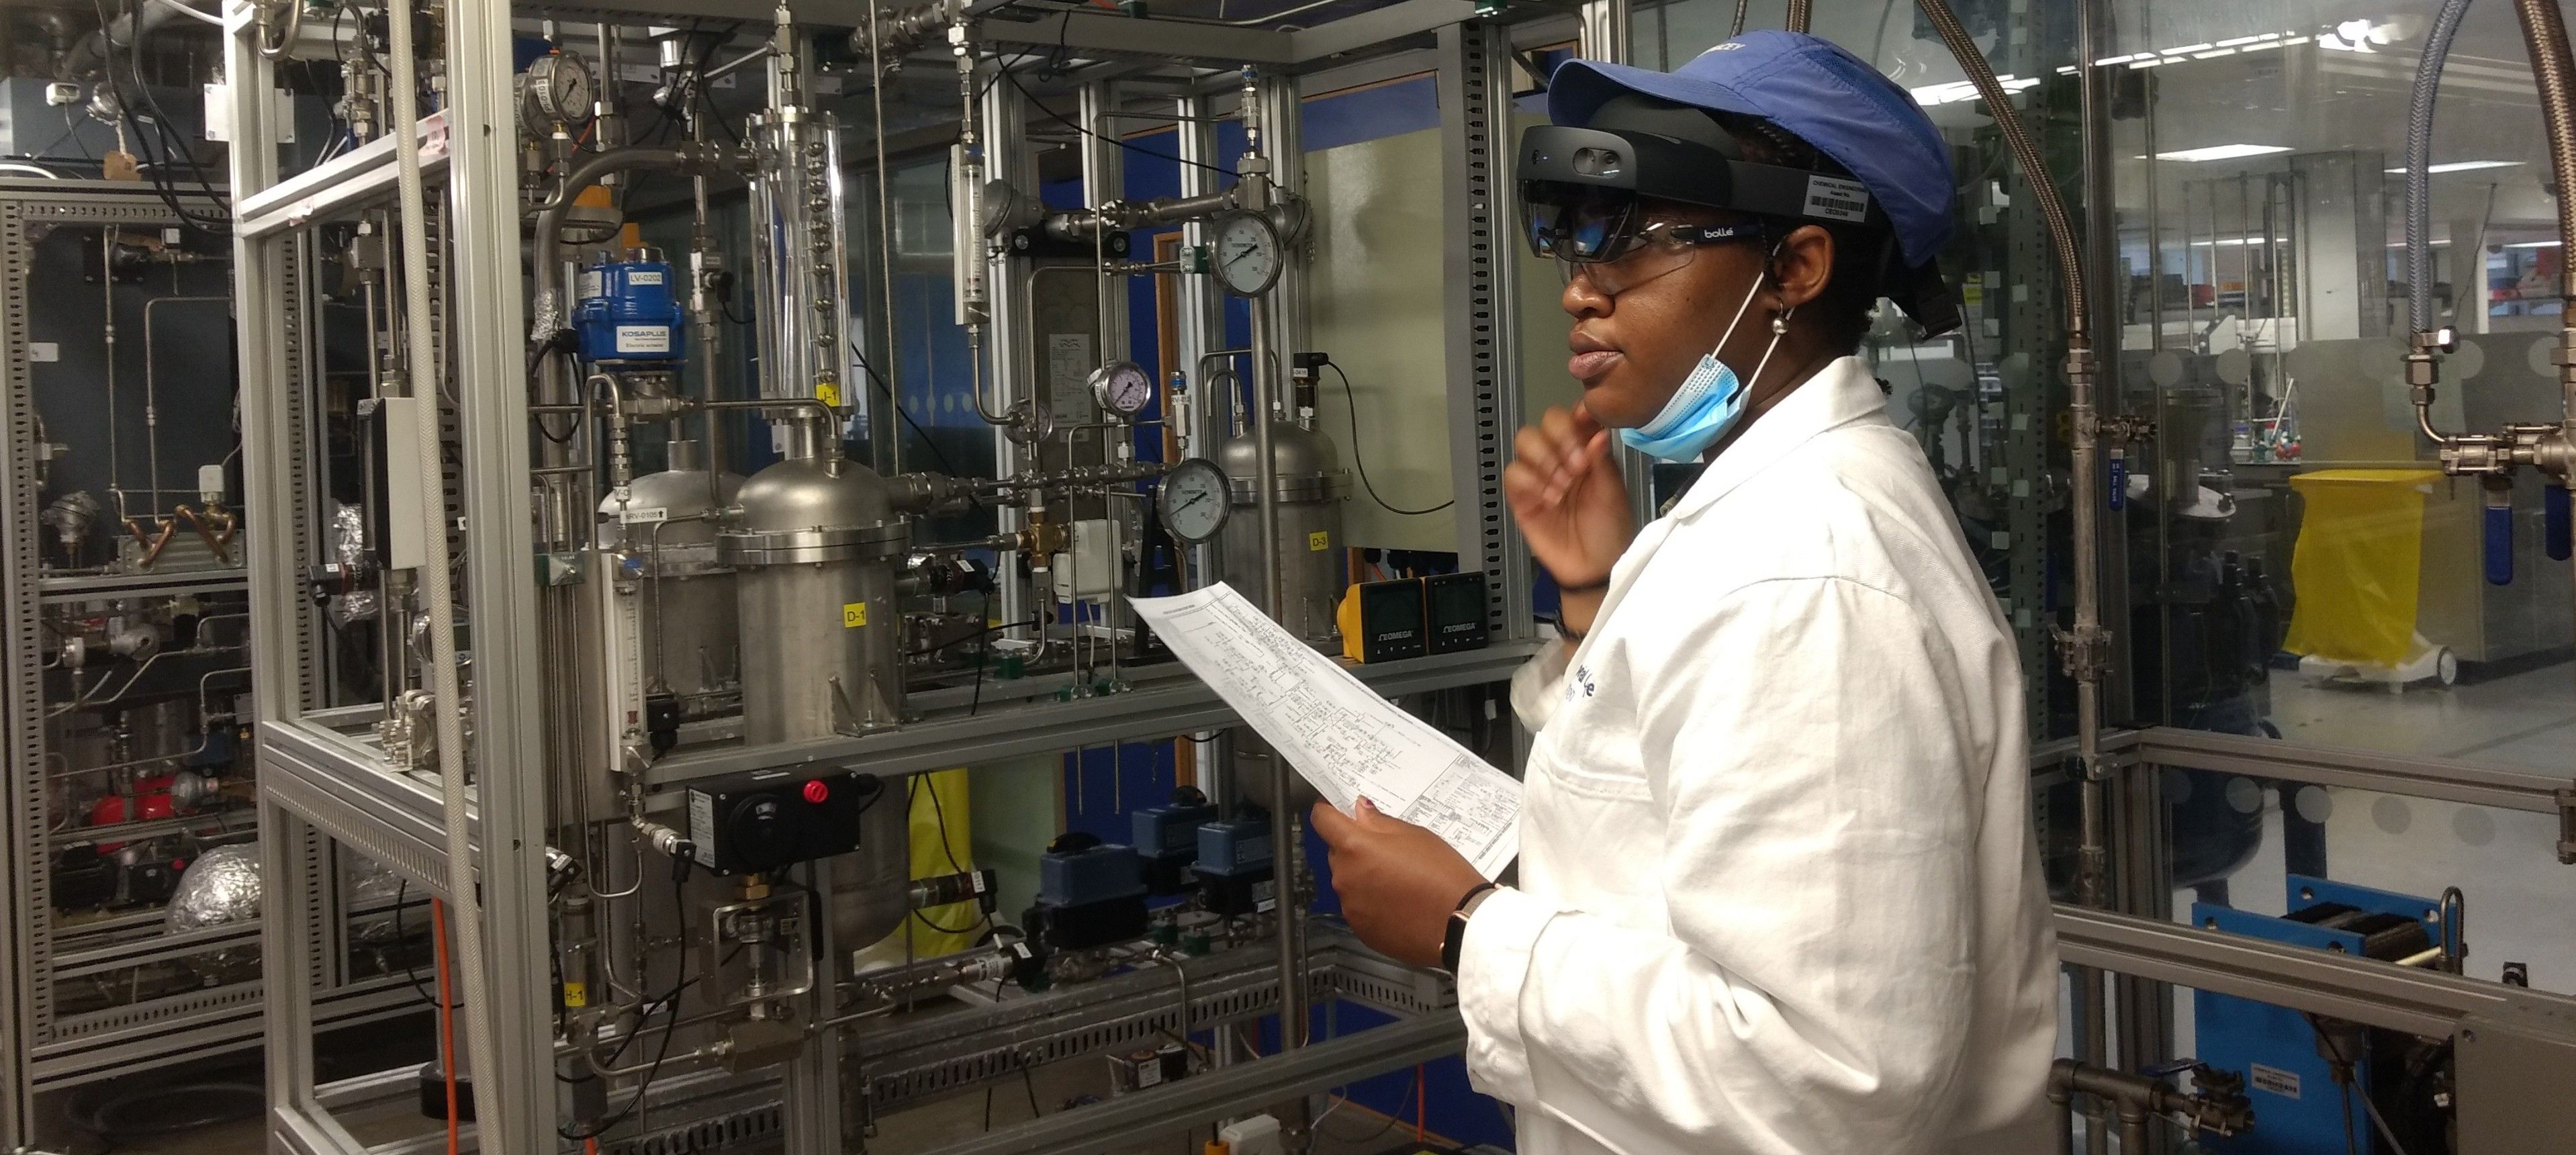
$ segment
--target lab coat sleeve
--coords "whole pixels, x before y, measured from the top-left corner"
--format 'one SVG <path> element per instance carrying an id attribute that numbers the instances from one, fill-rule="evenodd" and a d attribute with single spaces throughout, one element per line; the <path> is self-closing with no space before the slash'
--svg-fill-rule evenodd
<path id="1" fill-rule="evenodd" d="M 1583 766 L 1550 767 L 1568 789 L 1624 794 L 1662 814 L 1667 851 L 1659 870 L 1668 926 L 1624 925 L 1515 891 L 1499 892 L 1476 911 L 1462 948 L 1461 1004 L 1470 1026 L 1470 1070 L 1487 1090 L 1584 1131 L 1613 1149 L 1907 1155 L 1940 1149 L 1953 1079 L 1965 1056 L 1972 994 L 1973 844 L 1987 758 L 1977 752 L 1974 697 L 1930 624 L 1897 596 L 1837 577 L 1762 582 L 1630 647 L 1648 782 L 1583 781 Z"/>
<path id="2" fill-rule="evenodd" d="M 1541 650 L 1515 672 L 1511 684 L 1511 699 L 1514 710 L 1524 727 L 1534 734 L 1543 730 L 1559 702 L 1563 678 L 1570 663 L 1573 645 L 1561 636 L 1551 638 Z"/>

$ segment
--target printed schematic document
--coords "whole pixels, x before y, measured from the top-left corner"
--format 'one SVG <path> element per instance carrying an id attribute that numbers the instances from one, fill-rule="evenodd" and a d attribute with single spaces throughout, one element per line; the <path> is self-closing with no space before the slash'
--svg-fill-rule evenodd
<path id="1" fill-rule="evenodd" d="M 1490 880 L 1516 857 L 1521 785 L 1431 725 L 1397 707 L 1329 658 L 1298 640 L 1223 583 L 1186 594 L 1133 600 L 1131 604 L 1171 650 L 1340 811 L 1351 814 L 1357 798 L 1366 797 L 1383 812 L 1439 835 Z"/>

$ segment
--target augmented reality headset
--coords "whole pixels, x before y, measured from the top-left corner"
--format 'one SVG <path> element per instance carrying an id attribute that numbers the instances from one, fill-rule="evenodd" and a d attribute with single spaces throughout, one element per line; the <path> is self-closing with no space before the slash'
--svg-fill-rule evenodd
<path id="1" fill-rule="evenodd" d="M 1957 306 L 1933 261 L 1907 268 L 1889 220 L 1863 183 L 1823 172 L 1737 160 L 1700 144 L 1642 131 L 1538 125 L 1523 131 L 1519 161 L 1519 192 L 1526 240 L 1535 254 L 1575 263 L 1615 261 L 1635 248 L 1648 221 L 1642 202 L 1668 201 L 1796 222 L 1851 226 L 1876 232 L 1881 239 L 1876 276 L 1882 291 L 1930 336 L 1951 330 L 1961 322 Z"/>

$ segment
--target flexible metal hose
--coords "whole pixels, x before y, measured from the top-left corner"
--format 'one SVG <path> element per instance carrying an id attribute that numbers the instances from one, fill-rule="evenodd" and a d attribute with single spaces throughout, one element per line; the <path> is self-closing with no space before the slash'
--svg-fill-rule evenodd
<path id="1" fill-rule="evenodd" d="M 1809 32 L 1812 18 L 1812 0 L 1789 0 L 1787 7 L 1785 25 L 1788 31 L 1800 33 Z"/>
<path id="2" fill-rule="evenodd" d="M 411 0 L 391 0 L 386 13 L 390 32 L 392 120 L 399 145 L 395 150 L 405 292 L 410 324 L 406 325 L 408 376 L 412 395 L 424 409 L 416 425 L 423 494 L 433 495 L 418 578 L 429 617 L 436 755 L 446 840 L 449 898 L 458 911 L 455 935 L 472 1070 L 496 1072 L 487 989 L 481 903 L 477 897 L 468 805 L 467 754 L 454 628 L 454 606 L 446 528 L 448 521 L 441 471 L 438 365 L 434 354 L 425 190 L 416 139 L 419 128 L 417 61 Z"/>
<path id="3" fill-rule="evenodd" d="M 2576 59 L 2572 59 L 2568 35 L 2557 0 L 2517 0 L 2517 9 L 2533 61 L 2543 117 L 2547 133 L 2554 178 L 2558 186 L 2556 201 L 2559 230 L 2563 244 L 2576 247 Z M 2576 278 L 2562 276 L 2562 299 L 2576 304 Z"/>
<path id="4" fill-rule="evenodd" d="M 2414 333 L 2430 332 L 2434 326 L 2429 219 L 2429 168 L 2435 104 L 2442 68 L 2470 0 L 2446 0 L 2425 42 L 2409 101 L 2406 144 L 2405 243 L 2410 327 Z"/>
<path id="5" fill-rule="evenodd" d="M 2035 145 L 1991 67 L 1946 0 L 1918 0 L 1921 9 L 1981 96 L 2032 191 L 2057 257 L 2068 315 L 2070 343 L 2089 349 L 2085 287 L 2080 251 L 2070 217 Z"/>

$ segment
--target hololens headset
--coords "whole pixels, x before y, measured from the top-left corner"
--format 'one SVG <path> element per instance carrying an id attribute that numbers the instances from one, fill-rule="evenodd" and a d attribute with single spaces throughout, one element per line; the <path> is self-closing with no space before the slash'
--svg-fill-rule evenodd
<path id="1" fill-rule="evenodd" d="M 1525 238 L 1535 254 L 1577 264 L 1617 261 L 1646 241 L 1646 201 L 1666 201 L 1794 222 L 1851 226 L 1873 233 L 1879 249 L 1875 266 L 1878 288 L 1930 337 L 1958 327 L 1960 312 L 1933 259 L 1907 268 L 1889 220 L 1863 183 L 1848 177 L 1813 170 L 1745 161 L 1735 139 L 1700 109 L 1624 94 L 1603 104 L 1586 127 L 1539 125 L 1524 130 L 1519 151 L 1519 188 Z M 1741 225 L 1667 227 L 1658 231 L 1666 243 L 1701 245 L 1755 235 Z"/>

